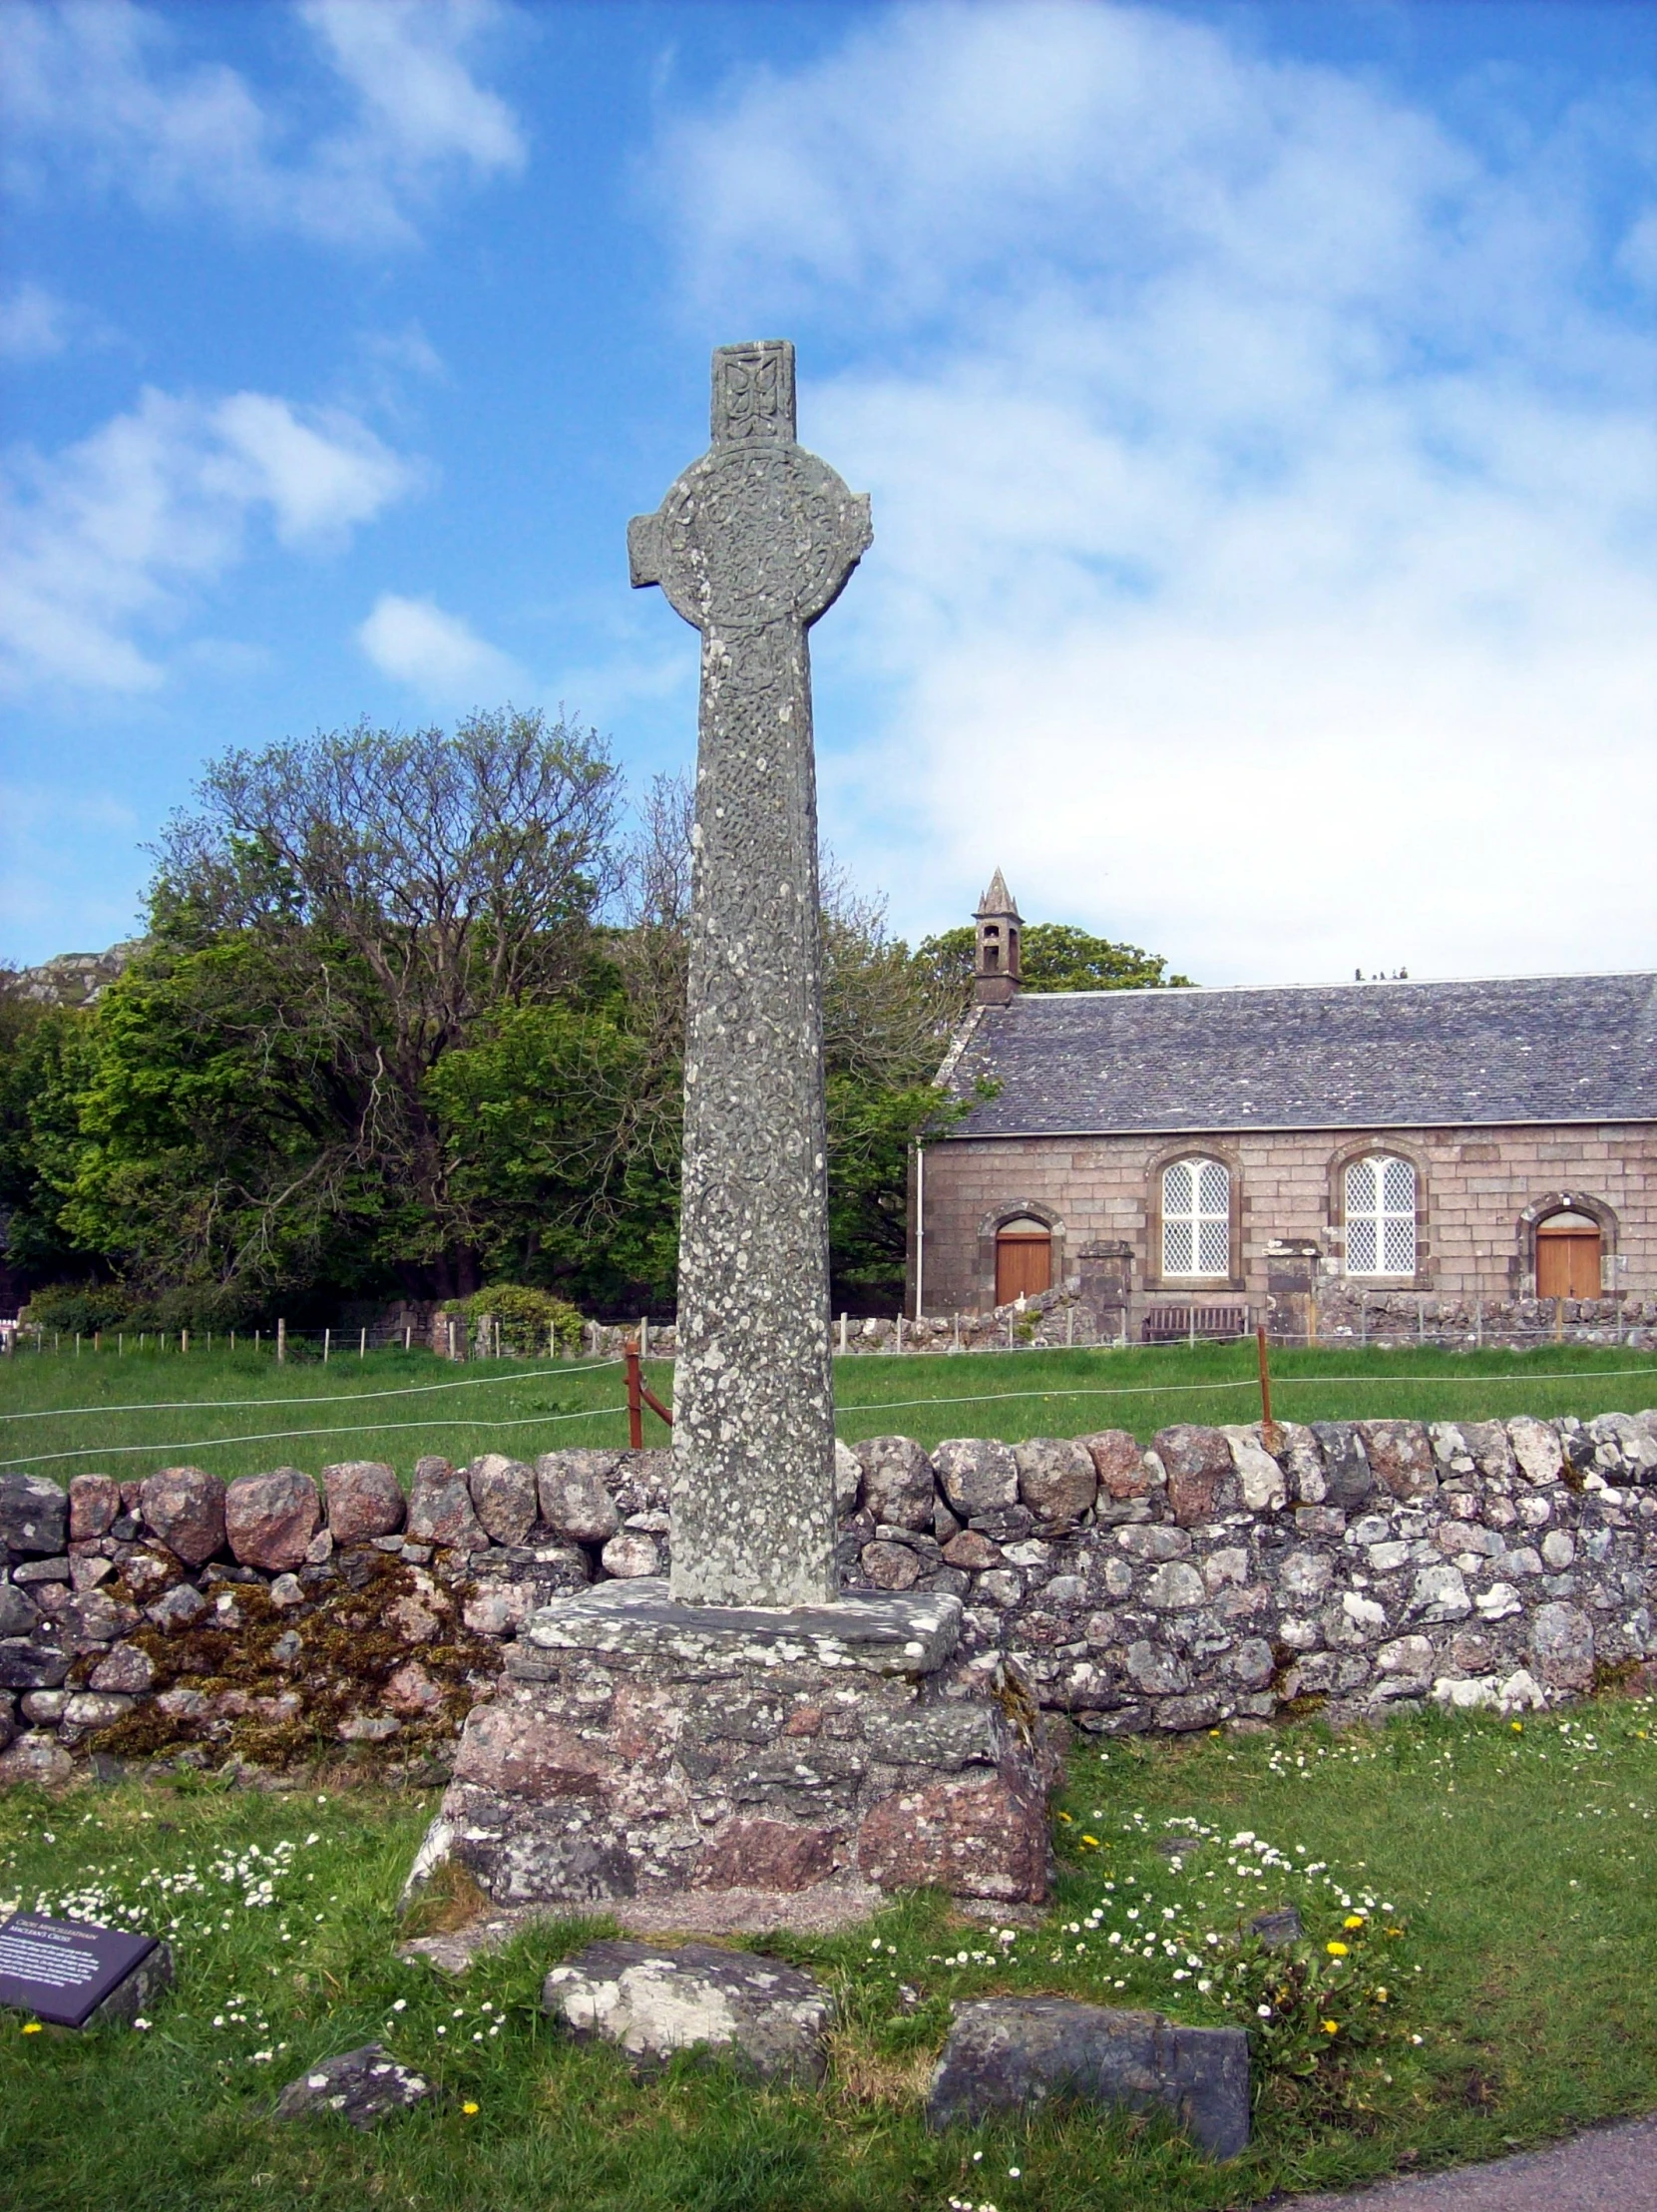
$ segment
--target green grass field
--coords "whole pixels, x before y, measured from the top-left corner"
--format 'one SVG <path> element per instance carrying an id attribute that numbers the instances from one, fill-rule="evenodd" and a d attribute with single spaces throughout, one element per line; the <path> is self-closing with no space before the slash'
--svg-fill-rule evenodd
<path id="1" fill-rule="evenodd" d="M 149 1926 L 176 1946 L 180 1983 L 145 2027 L 63 2037 L 0 2014 L 0 2202 L 36 2212 L 244 2212 L 294 2201 L 344 2212 L 379 2203 L 432 2212 L 1188 2212 L 1492 2155 L 1657 2102 L 1657 1746 L 1652 1700 L 1606 1700 L 1515 1728 L 1492 1717 L 1415 1716 L 1336 1739 L 1311 1722 L 1264 1735 L 1078 1747 L 1054 1823 L 1062 1874 L 1048 1918 L 1010 1941 L 923 1895 L 838 1939 L 762 1943 L 821 1974 L 838 1999 L 830 2072 L 822 2088 L 760 2088 L 685 2057 L 653 2080 L 634 2081 L 612 2049 L 565 2042 L 538 2010 L 545 1971 L 601 1925 L 540 1924 L 457 1980 L 395 1959 L 395 1899 L 430 1801 L 313 1787 L 285 1794 L 133 1783 L 0 1797 L 0 1902 Z M 1213 2168 L 1163 2126 L 1061 2110 L 1035 2121 L 929 2136 L 919 2103 L 954 1997 L 1036 1990 L 1157 2007 L 1191 2022 L 1245 2021 L 1254 2032 L 1259 2096 L 1254 2146 L 1233 2167 Z M 314 2061 L 374 2038 L 427 2072 L 439 2094 L 365 2138 L 334 2120 L 274 2123 L 278 2088 Z M 1309 1991 L 1260 2021 L 1261 1973 L 1234 1939 L 1253 1912 L 1293 1902 L 1303 1911 Z"/>
<path id="2" fill-rule="evenodd" d="M 417 1350 L 276 1366 L 268 1352 L 93 1353 L 20 1353 L 0 1363 L 0 1468 L 32 1467 L 63 1480 L 82 1469 L 135 1477 L 187 1459 L 229 1477 L 290 1463 L 310 1473 L 342 1458 L 383 1458 L 407 1474 L 420 1454 L 439 1453 L 458 1463 L 491 1449 L 526 1457 L 567 1445 L 621 1446 L 627 1439 L 620 1365 L 483 1362 L 458 1368 Z M 1170 1422 L 1244 1423 L 1260 1415 L 1254 1347 L 1249 1344 L 928 1357 L 852 1356 L 835 1363 L 840 1433 L 850 1441 L 877 1433 L 905 1433 L 930 1446 L 952 1435 L 992 1435 L 1012 1440 L 1121 1426 L 1146 1439 Z M 1467 1418 L 1638 1410 L 1657 1403 L 1657 1359 L 1619 1349 L 1547 1346 L 1523 1353 L 1341 1349 L 1273 1352 L 1274 1413 L 1281 1421 L 1363 1417 Z M 656 1395 L 669 1399 L 671 1367 L 647 1363 Z M 667 1432 L 647 1414 L 646 1442 L 663 1443 Z"/>

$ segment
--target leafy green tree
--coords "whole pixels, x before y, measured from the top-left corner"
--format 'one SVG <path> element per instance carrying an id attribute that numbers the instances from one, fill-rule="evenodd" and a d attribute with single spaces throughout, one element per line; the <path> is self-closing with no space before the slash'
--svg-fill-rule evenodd
<path id="1" fill-rule="evenodd" d="M 316 1266 L 327 1222 L 361 1265 L 396 1268 L 411 1289 L 428 1280 L 442 1296 L 474 1290 L 490 1226 L 455 1177 L 432 1080 L 447 1054 L 465 1048 L 502 1010 L 549 1003 L 581 987 L 592 957 L 594 914 L 612 886 L 618 776 L 595 732 L 513 710 L 474 715 L 452 732 L 355 729 L 219 759 L 199 786 L 197 807 L 170 824 L 153 895 L 154 960 L 207 981 L 201 957 L 213 951 L 250 962 L 249 1024 L 232 995 L 199 1009 L 206 1067 L 228 1080 L 264 1033 L 279 1101 L 263 1169 L 236 1184 L 257 1220 L 236 1225 L 231 1263 L 279 1280 L 306 1249 Z M 145 1145 L 136 1096 L 122 1088 L 90 1131 L 118 1151 L 118 1122 Z M 232 1099 L 212 1086 L 208 1109 L 238 1118 Z"/>

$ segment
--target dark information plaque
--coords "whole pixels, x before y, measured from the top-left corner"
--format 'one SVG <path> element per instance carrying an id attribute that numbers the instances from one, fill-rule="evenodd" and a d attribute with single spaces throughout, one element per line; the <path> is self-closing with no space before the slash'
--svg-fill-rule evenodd
<path id="1" fill-rule="evenodd" d="M 20 1913 L 0 1926 L 0 2005 L 30 2009 L 45 2021 L 74 2028 L 83 2027 L 92 2013 L 158 1950 L 158 1939 Z"/>

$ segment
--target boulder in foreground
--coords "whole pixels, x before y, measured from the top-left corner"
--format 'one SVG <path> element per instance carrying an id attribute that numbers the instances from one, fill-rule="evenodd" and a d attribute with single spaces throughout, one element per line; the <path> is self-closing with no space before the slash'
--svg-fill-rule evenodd
<path id="1" fill-rule="evenodd" d="M 276 2104 L 276 2117 L 286 2119 L 331 2112 L 364 2131 L 390 2113 L 413 2106 L 431 2094 L 430 2084 L 421 2074 L 395 2060 L 382 2044 L 373 2042 L 321 2062 L 285 2086 Z"/>
<path id="2" fill-rule="evenodd" d="M 956 2004 L 952 2029 L 930 2088 L 928 2122 L 934 2129 L 1001 2111 L 1031 2113 L 1055 2096 L 1132 2110 L 1163 2106 L 1197 2145 L 1215 2158 L 1233 2158 L 1247 2146 L 1250 2117 L 1248 2041 L 1243 2029 L 1179 2027 L 1158 2014 L 1092 2005 L 1062 1998 L 1037 1996 L 978 2000 Z"/>
<path id="3" fill-rule="evenodd" d="M 678 2051 L 693 2048 L 733 2057 L 746 2069 L 766 2078 L 779 2075 L 818 2081 L 826 2068 L 823 2039 L 830 2011 L 829 1998 L 812 1977 L 765 1956 L 698 1944 L 672 1946 L 603 1940 L 590 1945 L 548 1975 L 543 1993 L 544 2008 L 577 2034 L 615 2041 L 640 2066 L 660 2065 Z"/>

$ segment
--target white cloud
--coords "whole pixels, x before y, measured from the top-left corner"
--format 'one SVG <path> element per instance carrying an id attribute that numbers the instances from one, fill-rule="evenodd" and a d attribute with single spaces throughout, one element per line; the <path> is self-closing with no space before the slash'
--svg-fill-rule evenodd
<path id="1" fill-rule="evenodd" d="M 1495 153 L 1356 76 L 1249 55 L 1222 34 L 1155 8 L 914 8 L 860 21 L 837 52 L 790 75 L 754 74 L 664 137 L 656 178 L 698 311 L 736 329 L 796 326 L 803 340 L 802 435 L 874 496 L 876 547 L 818 644 L 823 668 L 886 692 L 887 722 L 837 757 L 825 722 L 825 805 L 837 849 L 898 888 L 897 917 L 913 928 L 959 919 L 1000 861 L 1032 915 L 1072 917 L 1161 949 L 1210 982 L 1407 965 L 1414 971 L 1634 964 L 1650 956 L 1657 890 L 1645 853 L 1657 807 L 1657 600 L 1651 566 L 1657 475 L 1649 344 L 1609 306 L 1594 150 L 1632 128 L 1580 101 L 1553 133 L 1513 130 Z M 1614 896 L 1553 888 L 1570 850 Z M 826 327 L 843 364 L 829 382 L 812 376 L 811 330 Z"/>
<path id="2" fill-rule="evenodd" d="M 53 177 L 125 192 L 149 210 L 213 207 L 252 226 L 305 233 L 338 244 L 383 244 L 413 237 L 415 216 L 456 173 L 480 181 L 522 168 L 526 146 L 511 109 L 472 76 L 467 56 L 512 14 L 495 0 L 312 0 L 297 11 L 326 70 L 329 98 L 318 104 L 256 86 L 228 65 L 188 58 L 179 19 L 125 0 L 76 0 L 59 8 L 12 0 L 0 73 L 0 118 L 9 130 L 13 176 Z M 339 111 L 335 122 L 312 121 L 314 104 Z"/>
<path id="3" fill-rule="evenodd" d="M 47 359 L 62 351 L 67 343 L 65 304 L 51 292 L 29 279 L 16 284 L 0 301 L 0 359 L 19 362 Z"/>
<path id="4" fill-rule="evenodd" d="M 6 550 L 0 565 L 0 671 L 12 686 L 43 680 L 90 688 L 141 690 L 157 687 L 165 675 L 147 633 L 178 627 L 194 594 L 214 582 L 244 555 L 249 520 L 264 513 L 283 544 L 326 550 L 412 488 L 418 474 L 353 418 L 333 410 L 299 410 L 283 399 L 246 391 L 212 402 L 146 389 L 137 407 L 57 454 L 14 453 L 0 485 L 7 504 Z"/>
<path id="5" fill-rule="evenodd" d="M 381 672 L 433 698 L 477 704 L 486 693 L 501 694 L 524 679 L 513 662 L 474 633 L 464 620 L 443 611 L 429 598 L 416 599 L 383 593 L 356 634 L 361 648 Z"/>

